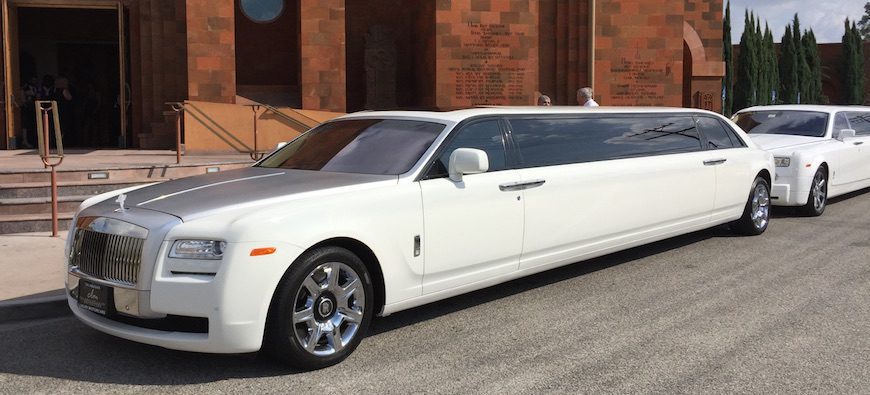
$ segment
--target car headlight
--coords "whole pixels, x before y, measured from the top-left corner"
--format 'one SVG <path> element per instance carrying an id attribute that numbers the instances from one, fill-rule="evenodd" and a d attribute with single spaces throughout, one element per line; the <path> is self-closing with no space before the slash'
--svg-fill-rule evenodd
<path id="1" fill-rule="evenodd" d="M 786 167 L 790 166 L 790 158 L 788 157 L 774 157 L 775 165 L 777 167 Z"/>
<path id="2" fill-rule="evenodd" d="M 225 241 L 209 240 L 175 240 L 169 254 L 169 258 L 196 259 L 202 259 L 217 260 L 221 259 L 227 245 Z"/>

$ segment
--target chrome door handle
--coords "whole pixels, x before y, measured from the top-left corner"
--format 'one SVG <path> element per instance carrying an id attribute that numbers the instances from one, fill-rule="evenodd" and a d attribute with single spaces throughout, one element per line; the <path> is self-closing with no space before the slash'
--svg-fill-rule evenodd
<path id="1" fill-rule="evenodd" d="M 726 162 L 727 159 L 721 158 L 717 159 L 713 159 L 705 160 L 704 159 L 703 164 L 707 166 L 718 165 L 723 163 Z"/>
<path id="2" fill-rule="evenodd" d="M 538 187 L 544 184 L 546 180 L 539 179 L 537 180 L 523 181 L 510 183 L 500 184 L 498 188 L 502 191 L 515 191 L 528 189 Z"/>

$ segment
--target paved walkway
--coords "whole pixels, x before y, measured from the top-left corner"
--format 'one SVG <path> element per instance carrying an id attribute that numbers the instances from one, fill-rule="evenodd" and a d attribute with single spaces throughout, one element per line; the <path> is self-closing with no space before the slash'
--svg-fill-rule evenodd
<path id="1" fill-rule="evenodd" d="M 52 237 L 50 232 L 12 234 L 0 235 L 0 296 L 0 302 L 28 297 L 38 297 L 61 292 L 64 286 L 64 247 L 67 235 L 66 231 L 59 233 L 59 237 Z"/>

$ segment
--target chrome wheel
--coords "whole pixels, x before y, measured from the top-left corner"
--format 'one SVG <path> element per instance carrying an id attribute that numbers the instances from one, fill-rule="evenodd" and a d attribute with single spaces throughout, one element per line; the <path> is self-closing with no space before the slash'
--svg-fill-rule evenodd
<path id="1" fill-rule="evenodd" d="M 752 194 L 750 217 L 752 222 L 756 229 L 764 229 L 768 223 L 770 207 L 770 199 L 767 187 L 761 183 L 757 183 Z"/>
<path id="2" fill-rule="evenodd" d="M 827 189 L 827 182 L 826 178 L 824 174 L 821 170 L 817 171 L 814 177 L 812 185 L 812 190 L 813 206 L 816 212 L 821 212 L 824 207 L 826 203 Z"/>
<path id="3" fill-rule="evenodd" d="M 318 266 L 306 275 L 296 294 L 292 317 L 292 326 L 297 343 L 307 352 L 316 356 L 330 356 L 341 351 L 353 341 L 363 321 L 366 300 L 364 287 L 358 273 L 344 262 L 328 262 Z"/>

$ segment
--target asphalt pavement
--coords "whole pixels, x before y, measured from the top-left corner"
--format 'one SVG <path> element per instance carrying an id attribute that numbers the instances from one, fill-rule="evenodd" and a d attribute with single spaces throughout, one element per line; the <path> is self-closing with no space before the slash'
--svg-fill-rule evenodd
<path id="1" fill-rule="evenodd" d="M 557 269 L 374 320 L 372 331 L 353 355 L 341 364 L 315 372 L 295 372 L 257 355 L 211 355 L 173 351 L 122 340 L 90 329 L 69 316 L 0 322 L 0 393 L 125 392 L 168 393 L 475 393 L 601 393 L 869 393 L 870 377 L 870 191 L 833 200 L 822 218 L 801 217 L 788 210 L 777 210 L 766 234 L 740 238 L 721 226 Z"/>

